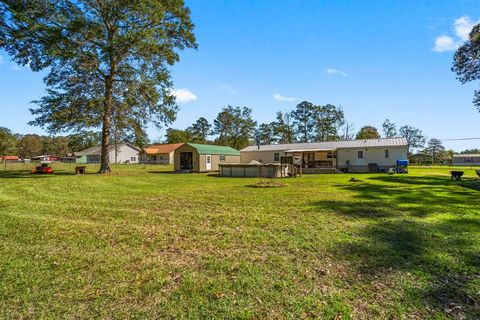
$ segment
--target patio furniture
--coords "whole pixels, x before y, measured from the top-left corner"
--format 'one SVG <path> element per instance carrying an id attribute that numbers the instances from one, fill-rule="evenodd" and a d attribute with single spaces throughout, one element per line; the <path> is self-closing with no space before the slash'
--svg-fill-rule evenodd
<path id="1" fill-rule="evenodd" d="M 463 177 L 464 172 L 465 171 L 451 171 L 451 180 L 461 180 L 462 175 Z"/>

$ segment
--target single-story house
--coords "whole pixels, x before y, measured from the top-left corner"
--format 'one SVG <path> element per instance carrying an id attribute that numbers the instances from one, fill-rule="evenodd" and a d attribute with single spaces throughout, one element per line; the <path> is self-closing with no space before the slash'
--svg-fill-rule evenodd
<path id="1" fill-rule="evenodd" d="M 174 153 L 174 165 L 175 171 L 196 172 L 201 172 L 218 171 L 219 169 L 218 163 L 240 163 L 240 152 L 230 147 L 223 146 L 199 144 L 190 143 L 186 143 L 176 149 Z"/>
<path id="2" fill-rule="evenodd" d="M 174 144 L 164 144 L 154 145 L 147 147 L 143 149 L 140 155 L 141 161 L 145 163 L 158 164 L 174 164 L 174 151 L 178 148 L 184 144 L 182 143 L 176 143 Z"/>
<path id="3" fill-rule="evenodd" d="M 431 164 L 433 161 L 433 156 L 429 154 L 423 153 L 417 153 L 415 154 L 409 155 L 408 159 L 411 164 Z"/>
<path id="4" fill-rule="evenodd" d="M 7 156 L 0 157 L 0 161 L 20 161 L 19 157 L 14 155 L 5 155 Z"/>
<path id="5" fill-rule="evenodd" d="M 118 144 L 110 144 L 108 148 L 109 159 L 110 163 L 139 163 L 139 154 L 141 149 L 129 143 L 120 143 Z M 88 163 L 99 163 L 101 159 L 101 146 L 96 146 L 79 151 L 74 153 L 75 158 L 75 162 L 83 164 Z"/>
<path id="6" fill-rule="evenodd" d="M 385 171 L 391 168 L 395 168 L 397 160 L 407 160 L 407 142 L 405 138 L 380 138 L 378 139 L 366 139 L 346 141 L 331 141 L 307 143 L 277 144 L 268 145 L 250 146 L 240 150 L 241 158 L 241 163 L 248 163 L 252 161 L 257 161 L 263 163 L 292 163 L 301 169 L 303 173 L 319 173 L 330 172 L 337 170 L 352 172 L 370 172 Z"/>
<path id="7" fill-rule="evenodd" d="M 39 162 L 48 163 L 55 161 L 59 161 L 60 159 L 59 157 L 52 155 L 41 155 L 39 156 L 31 157 L 30 160 L 35 162 Z"/>
<path id="8" fill-rule="evenodd" d="M 457 166 L 480 166 L 480 154 L 454 154 L 453 157 L 452 165 Z"/>

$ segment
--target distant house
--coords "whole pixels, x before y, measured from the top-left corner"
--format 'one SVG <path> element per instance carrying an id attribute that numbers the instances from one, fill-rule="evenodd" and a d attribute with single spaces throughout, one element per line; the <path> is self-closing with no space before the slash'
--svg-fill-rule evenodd
<path id="1" fill-rule="evenodd" d="M 241 163 L 247 163 L 254 161 L 265 163 L 287 163 L 292 162 L 297 165 L 302 167 L 303 173 L 320 173 L 331 172 L 334 170 L 339 170 L 351 172 L 371 172 L 384 171 L 396 167 L 396 160 L 407 160 L 407 142 L 405 138 L 385 138 L 381 139 L 366 139 L 347 141 L 330 141 L 309 143 L 278 144 L 254 146 L 250 146 L 241 150 Z"/>
<path id="2" fill-rule="evenodd" d="M 206 172 L 219 170 L 219 163 L 240 163 L 240 152 L 230 147 L 189 143 L 186 143 L 176 149 L 174 153 L 174 167 L 176 171 Z"/>
<path id="3" fill-rule="evenodd" d="M 139 163 L 139 156 L 141 149 L 129 143 L 120 143 L 116 145 L 110 144 L 108 148 L 109 159 L 110 163 Z M 81 151 L 74 153 L 75 161 L 77 163 L 85 164 L 86 163 L 99 163 L 101 159 L 101 146 L 98 146 L 85 149 Z"/>
<path id="4" fill-rule="evenodd" d="M 174 153 L 176 149 L 183 145 L 183 143 L 176 143 L 174 144 L 163 144 L 153 145 L 143 149 L 140 156 L 142 162 L 154 164 L 174 164 Z"/>
<path id="5" fill-rule="evenodd" d="M 0 161 L 18 161 L 20 160 L 18 156 L 12 155 L 5 155 L 7 156 L 0 157 Z"/>
<path id="6" fill-rule="evenodd" d="M 452 165 L 457 166 L 480 166 L 480 154 L 454 154 L 453 157 Z"/>
<path id="7" fill-rule="evenodd" d="M 30 157 L 30 160 L 36 162 L 51 163 L 49 162 L 59 161 L 60 159 L 59 157 L 52 155 L 39 155 L 41 156 Z"/>
<path id="8" fill-rule="evenodd" d="M 409 156 L 408 158 L 411 164 L 431 164 L 433 161 L 433 156 L 429 154 L 423 153 L 417 153 Z"/>

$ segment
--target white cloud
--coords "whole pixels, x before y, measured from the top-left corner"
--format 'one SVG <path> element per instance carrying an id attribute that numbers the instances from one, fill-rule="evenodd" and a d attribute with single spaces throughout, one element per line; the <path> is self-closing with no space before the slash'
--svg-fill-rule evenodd
<path id="1" fill-rule="evenodd" d="M 337 69 L 333 68 L 327 68 L 326 71 L 327 74 L 330 75 L 338 75 L 346 77 L 348 75 L 343 71 L 341 71 Z"/>
<path id="2" fill-rule="evenodd" d="M 197 96 L 192 92 L 189 89 L 183 88 L 179 89 L 176 89 L 171 91 L 172 95 L 176 97 L 176 101 L 180 103 L 184 103 L 193 101 L 197 100 Z"/>
<path id="3" fill-rule="evenodd" d="M 294 101 L 297 99 L 294 97 L 290 97 L 284 96 L 278 93 L 277 93 L 273 95 L 273 97 L 275 100 L 282 101 Z"/>
<path id="4" fill-rule="evenodd" d="M 233 94 L 237 93 L 237 90 L 231 86 L 224 84 L 225 85 L 221 85 L 219 88 L 224 91 L 229 92 L 227 93 Z"/>
<path id="5" fill-rule="evenodd" d="M 435 45 L 433 49 L 434 51 L 438 52 L 453 51 L 457 49 L 458 47 L 458 43 L 452 37 L 445 35 L 441 36 L 440 36 L 435 39 Z"/>
<path id="6" fill-rule="evenodd" d="M 455 20 L 454 25 L 455 34 L 463 41 L 467 41 L 469 37 L 469 34 L 473 27 L 480 22 L 480 20 L 475 21 L 471 20 L 469 16 L 464 16 Z"/>
<path id="7" fill-rule="evenodd" d="M 453 28 L 455 36 L 446 35 L 438 36 L 435 40 L 435 45 L 433 48 L 434 51 L 439 52 L 453 51 L 457 49 L 462 43 L 468 40 L 469 34 L 472 29 L 476 24 L 480 23 L 480 20 L 474 21 L 468 16 L 462 16 L 454 21 Z"/>

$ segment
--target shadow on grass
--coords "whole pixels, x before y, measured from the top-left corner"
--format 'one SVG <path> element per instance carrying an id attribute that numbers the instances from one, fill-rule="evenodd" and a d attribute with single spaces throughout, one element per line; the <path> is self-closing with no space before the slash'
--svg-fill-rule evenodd
<path id="1" fill-rule="evenodd" d="M 147 173 L 156 174 L 177 174 L 180 172 L 172 171 L 173 170 L 168 171 L 152 170 L 148 170 Z"/>
<path id="2" fill-rule="evenodd" d="M 71 172 L 59 171 L 55 171 L 54 173 L 50 174 L 32 174 L 31 170 L 6 170 L 4 171 L 0 171 L 0 179 L 6 178 L 7 179 L 28 179 L 28 178 L 32 179 L 51 178 L 57 176 L 75 176 L 75 173 Z M 87 173 L 90 174 L 94 174 L 92 173 Z"/>
<path id="3" fill-rule="evenodd" d="M 432 176 L 420 176 L 398 175 L 392 176 L 380 176 L 372 177 L 368 180 L 373 180 L 385 182 L 392 182 L 406 184 L 414 185 L 418 186 L 419 185 L 440 186 L 457 185 L 470 188 L 473 186 L 475 190 L 480 190 L 480 178 L 465 177 L 459 181 L 452 181 L 450 177 L 446 175 Z"/>
<path id="4" fill-rule="evenodd" d="M 425 304 L 431 309 L 446 312 L 454 318 L 480 319 L 480 254 L 478 250 L 480 223 L 480 203 L 478 190 L 478 181 L 471 179 L 453 183 L 448 177 L 375 176 L 367 179 L 364 183 L 345 183 L 336 187 L 350 191 L 356 201 L 320 201 L 313 204 L 319 208 L 327 209 L 334 214 L 353 219 L 366 220 L 349 243 L 344 242 L 332 244 L 332 252 L 339 257 L 346 257 L 363 281 L 371 282 L 378 278 L 387 278 L 391 270 L 406 271 L 411 274 L 420 275 L 422 279 L 428 279 L 428 283 L 415 289 L 413 293 L 417 300 Z"/>

